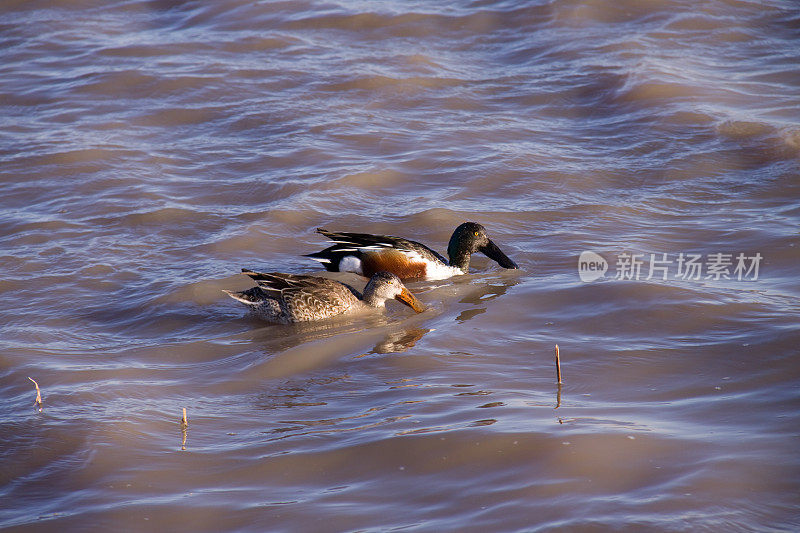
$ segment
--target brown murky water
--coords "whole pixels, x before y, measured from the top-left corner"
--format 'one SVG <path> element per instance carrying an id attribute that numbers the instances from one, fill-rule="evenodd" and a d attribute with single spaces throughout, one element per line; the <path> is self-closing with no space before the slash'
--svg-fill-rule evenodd
<path id="1" fill-rule="evenodd" d="M 34 531 L 518 531 L 795 531 L 800 529 L 800 283 L 800 6 L 782 0 L 473 2 L 12 1 L 0 5 L 0 311 L 0 529 Z M 250 319 L 221 289 L 249 287 L 239 268 L 318 273 L 318 265 L 301 257 L 325 244 L 314 228 L 394 234 L 416 239 L 444 253 L 452 229 L 465 220 L 479 221 L 521 268 L 506 272 L 479 255 L 469 275 L 409 286 L 431 308 L 420 316 L 391 303 L 386 313 L 302 327 L 268 325 Z M 552 347 L 560 344 L 565 384 L 556 387 Z M 42 387 L 44 411 L 36 411 L 31 376 Z M 190 424 L 183 435 L 179 419 L 185 406 Z"/>

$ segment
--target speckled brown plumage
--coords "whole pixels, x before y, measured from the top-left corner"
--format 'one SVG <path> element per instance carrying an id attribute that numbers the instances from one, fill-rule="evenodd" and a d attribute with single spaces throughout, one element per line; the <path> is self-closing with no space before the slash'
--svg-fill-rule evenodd
<path id="1" fill-rule="evenodd" d="M 363 295 L 351 286 L 330 279 L 313 276 L 278 273 L 260 273 L 243 269 L 243 273 L 253 279 L 259 285 L 244 291 L 224 291 L 233 298 L 250 306 L 255 315 L 267 321 L 287 324 L 319 320 L 369 307 L 383 307 L 386 299 L 395 298 L 419 312 L 425 308 L 405 288 L 400 280 L 392 274 L 384 272 L 374 274 L 365 288 Z"/>

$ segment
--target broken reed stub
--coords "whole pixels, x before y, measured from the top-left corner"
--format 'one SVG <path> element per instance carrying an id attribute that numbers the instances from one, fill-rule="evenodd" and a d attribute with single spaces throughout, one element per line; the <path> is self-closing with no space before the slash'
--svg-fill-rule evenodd
<path id="1" fill-rule="evenodd" d="M 42 412 L 43 408 L 43 403 L 40 389 L 36 381 L 30 377 L 27 378 L 34 383 L 35 388 L 36 392 L 36 397 L 34 403 L 34 407 L 37 407 L 39 412 Z"/>
<path id="2" fill-rule="evenodd" d="M 555 348 L 555 357 L 557 377 L 557 382 L 559 385 L 562 384 L 562 379 L 560 361 L 560 352 L 559 347 L 556 343 Z"/>
<path id="3" fill-rule="evenodd" d="M 181 430 L 182 436 L 181 451 L 185 451 L 186 449 L 187 432 L 188 422 L 186 408 L 182 408 Z"/>

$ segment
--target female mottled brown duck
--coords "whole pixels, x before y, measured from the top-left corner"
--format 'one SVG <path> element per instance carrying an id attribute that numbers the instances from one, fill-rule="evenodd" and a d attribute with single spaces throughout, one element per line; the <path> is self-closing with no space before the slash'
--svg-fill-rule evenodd
<path id="1" fill-rule="evenodd" d="M 410 307 L 417 313 L 422 312 L 425 308 L 417 298 L 409 292 L 397 276 L 388 272 L 376 272 L 370 279 L 362 294 L 351 286 L 329 279 L 315 276 L 278 273 L 260 273 L 243 269 L 243 273 L 247 275 L 255 281 L 258 286 L 242 291 L 224 291 L 233 298 L 249 306 L 258 317 L 271 322 L 286 324 L 319 320 L 371 308 L 384 308 L 386 300 L 393 298 Z"/>

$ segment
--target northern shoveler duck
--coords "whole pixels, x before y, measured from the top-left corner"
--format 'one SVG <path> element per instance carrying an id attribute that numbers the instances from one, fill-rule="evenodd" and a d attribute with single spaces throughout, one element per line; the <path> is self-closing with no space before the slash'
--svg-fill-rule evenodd
<path id="1" fill-rule="evenodd" d="M 412 308 L 417 313 L 422 312 L 425 308 L 417 298 L 408 291 L 398 277 L 388 272 L 380 272 L 373 275 L 362 293 L 350 286 L 330 279 L 315 276 L 278 273 L 261 273 L 243 269 L 242 272 L 250 277 L 256 282 L 258 286 L 242 291 L 224 291 L 233 298 L 249 306 L 257 316 L 268 321 L 286 324 L 318 320 L 367 308 L 383 308 L 387 299 L 393 298 Z"/>
<path id="2" fill-rule="evenodd" d="M 335 244 L 321 251 L 306 256 L 322 263 L 327 270 L 335 272 L 343 271 L 352 272 L 368 277 L 379 271 L 387 271 L 393 273 L 402 279 L 426 279 L 430 280 L 445 279 L 455 275 L 468 273 L 471 254 L 481 252 L 498 263 L 502 268 L 513 269 L 518 268 L 516 263 L 505 255 L 488 237 L 484 226 L 473 222 L 465 222 L 457 227 L 451 236 L 448 247 L 449 262 L 436 252 L 421 243 L 397 237 L 356 233 L 338 233 L 319 228 L 317 232 L 331 239 Z"/>

